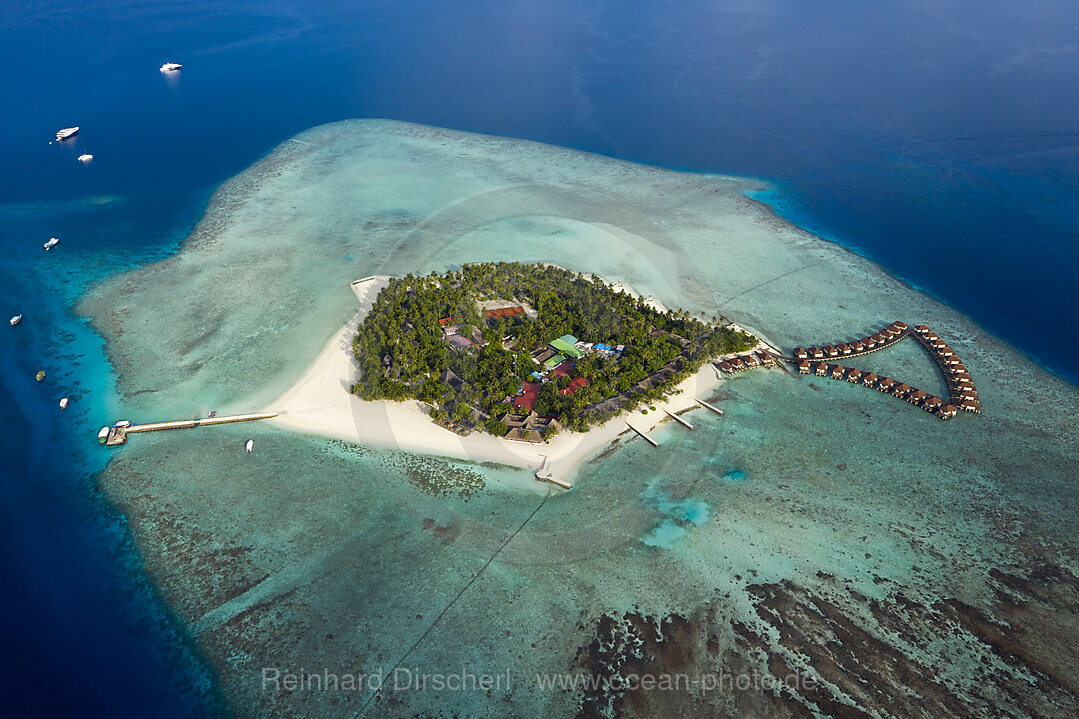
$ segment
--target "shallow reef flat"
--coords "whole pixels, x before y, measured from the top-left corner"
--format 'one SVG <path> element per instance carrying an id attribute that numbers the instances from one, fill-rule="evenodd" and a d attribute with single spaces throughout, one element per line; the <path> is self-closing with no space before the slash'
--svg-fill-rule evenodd
<path id="1" fill-rule="evenodd" d="M 300 134 L 221 187 L 178 255 L 105 281 L 85 296 L 79 308 L 102 334 L 119 377 L 120 412 L 136 421 L 263 407 L 290 386 L 357 308 L 347 283 L 364 275 L 422 273 L 488 260 L 546 261 L 624 282 L 672 307 L 725 315 L 783 348 L 854 339 L 897 319 L 930 326 L 956 349 L 976 381 L 984 413 L 945 421 L 876 391 L 828 379 L 758 369 L 724 380 L 710 397 L 726 414 L 692 411 L 693 433 L 670 421 L 657 429 L 658 449 L 625 434 L 582 468 L 568 494 L 520 481 L 525 470 L 395 452 L 253 425 L 140 435 L 119 450 L 100 477 L 101 487 L 128 518 L 151 577 L 212 664 L 238 716 L 871 716 L 1073 716 L 1079 714 L 1079 647 L 1075 387 L 1050 375 L 964 317 L 850 252 L 790 225 L 744 195 L 762 183 L 737 178 L 672 172 L 538 144 L 374 120 L 335 123 Z M 264 668 L 388 677 L 383 691 L 285 691 L 263 686 Z M 940 379 L 911 338 L 854 366 L 926 386 Z M 491 691 L 394 690 L 392 672 L 451 673 L 463 670 L 511 677 Z M 682 674 L 695 683 L 668 691 L 627 690 L 618 676 Z M 590 674 L 602 679 L 595 688 L 545 689 L 536 674 Z"/>

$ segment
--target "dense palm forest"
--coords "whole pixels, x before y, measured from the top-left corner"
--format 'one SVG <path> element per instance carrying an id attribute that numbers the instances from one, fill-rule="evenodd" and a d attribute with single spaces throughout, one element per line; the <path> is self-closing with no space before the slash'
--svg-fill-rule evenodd
<path id="1" fill-rule="evenodd" d="M 586 378 L 589 383 L 571 395 L 557 392 L 570 383 L 570 376 L 547 375 L 551 381 L 543 383 L 534 410 L 542 416 L 557 416 L 567 428 L 582 430 L 633 406 L 657 398 L 714 356 L 749 348 L 757 340 L 745 334 L 696 318 L 681 310 L 661 313 L 637 299 L 579 273 L 552 266 L 514 263 L 488 263 L 463 266 L 458 272 L 394 278 L 380 294 L 352 341 L 361 370 L 361 378 L 352 390 L 366 399 L 405 400 L 415 398 L 431 405 L 433 417 L 450 417 L 467 424 L 480 423 L 497 435 L 507 431 L 497 419 L 513 409 L 509 401 L 540 367 L 532 358 L 534 352 L 561 335 L 570 334 L 585 342 L 626 347 L 620 355 L 589 353 L 577 360 L 571 374 Z M 486 320 L 480 303 L 489 300 L 528 307 L 527 314 Z M 456 334 L 473 339 L 451 347 L 443 325 L 451 323 Z"/>

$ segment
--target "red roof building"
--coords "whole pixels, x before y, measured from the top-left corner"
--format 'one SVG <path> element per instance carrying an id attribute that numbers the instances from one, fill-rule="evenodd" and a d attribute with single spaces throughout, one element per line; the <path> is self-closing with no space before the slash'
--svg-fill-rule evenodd
<path id="1" fill-rule="evenodd" d="M 522 394 L 515 398 L 513 404 L 515 410 L 527 412 L 532 412 L 540 391 L 541 383 L 526 382 L 522 384 Z"/>
<path id="2" fill-rule="evenodd" d="M 583 377 L 579 376 L 570 381 L 569 385 L 559 391 L 560 395 L 567 396 L 573 394 L 588 384 L 588 380 Z"/>
<path id="3" fill-rule="evenodd" d="M 440 326 L 445 327 L 449 323 L 453 322 L 454 318 L 453 316 L 448 316 L 450 317 L 443 318 L 439 320 Z"/>

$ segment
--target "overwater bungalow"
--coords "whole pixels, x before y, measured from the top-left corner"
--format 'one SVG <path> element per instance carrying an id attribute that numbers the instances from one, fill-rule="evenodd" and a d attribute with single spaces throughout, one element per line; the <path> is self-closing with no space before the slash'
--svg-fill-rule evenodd
<path id="1" fill-rule="evenodd" d="M 866 349 L 864 345 L 861 341 L 856 340 L 848 344 L 854 353 L 858 353 L 862 352 Z"/>
<path id="2" fill-rule="evenodd" d="M 924 398 L 928 396 L 927 393 L 921 390 L 915 389 L 907 395 L 907 401 L 915 404 L 919 404 Z"/>
<path id="3" fill-rule="evenodd" d="M 803 374 L 810 374 L 810 363 L 806 360 L 802 360 L 798 366 L 799 372 Z"/>
<path id="4" fill-rule="evenodd" d="M 908 325 L 904 322 L 900 321 L 894 321 L 891 326 L 897 328 L 900 332 L 908 330 Z"/>
<path id="5" fill-rule="evenodd" d="M 762 351 L 758 351 L 756 354 L 762 366 L 775 366 L 775 361 L 769 353 Z"/>
<path id="6" fill-rule="evenodd" d="M 888 392 L 896 385 L 896 381 L 888 377 L 884 377 L 879 381 L 877 385 L 877 389 L 882 392 Z"/>
<path id="7" fill-rule="evenodd" d="M 915 331 L 923 335 L 931 331 L 929 327 L 925 325 L 919 325 L 915 327 Z"/>
<path id="8" fill-rule="evenodd" d="M 821 348 L 815 347 L 811 347 L 807 349 L 811 358 L 818 359 L 824 357 L 824 353 Z"/>
<path id="9" fill-rule="evenodd" d="M 886 338 L 880 333 L 875 334 L 871 335 L 871 339 L 878 345 L 882 344 L 886 342 Z"/>
<path id="10" fill-rule="evenodd" d="M 799 347 L 795 347 L 793 351 L 793 356 L 798 359 L 807 359 L 808 355 L 807 351 L 803 348 Z"/>
<path id="11" fill-rule="evenodd" d="M 835 347 L 831 345 L 826 345 L 822 347 L 823 352 L 829 357 L 835 357 L 839 355 L 839 351 Z"/>
<path id="12" fill-rule="evenodd" d="M 746 366 L 751 368 L 759 366 L 759 361 L 756 357 L 751 354 L 747 354 L 739 357 Z"/>
<path id="13" fill-rule="evenodd" d="M 845 367 L 841 365 L 835 365 L 830 376 L 834 379 L 842 379 L 844 375 L 845 371 Z"/>
<path id="14" fill-rule="evenodd" d="M 979 412 L 980 410 L 978 403 L 974 401 L 967 400 L 960 403 L 959 408 L 971 412 Z"/>
<path id="15" fill-rule="evenodd" d="M 825 362 L 820 362 L 816 367 L 816 374 L 819 376 L 827 376 L 828 372 L 828 366 Z"/>
<path id="16" fill-rule="evenodd" d="M 745 365 L 739 358 L 735 357 L 730 359 L 729 362 L 734 371 L 740 371 L 745 369 Z"/>
<path id="17" fill-rule="evenodd" d="M 839 343 L 841 344 L 836 345 L 836 349 L 840 352 L 841 355 L 849 355 L 851 351 L 850 346 L 844 343 Z"/>
<path id="18" fill-rule="evenodd" d="M 934 396 L 930 396 L 924 399 L 921 406 L 925 409 L 931 411 L 936 409 L 941 406 L 944 402 L 939 398 Z"/>
<path id="19" fill-rule="evenodd" d="M 851 368 L 848 372 L 846 376 L 847 381 L 853 383 L 859 382 L 864 373 L 859 370 Z"/>
<path id="20" fill-rule="evenodd" d="M 904 398 L 912 389 L 910 386 L 904 383 L 900 383 L 891 391 L 891 395 L 898 398 Z"/>
<path id="21" fill-rule="evenodd" d="M 722 360 L 716 363 L 719 368 L 723 371 L 727 373 L 733 373 L 733 368 L 729 362 Z"/>
<path id="22" fill-rule="evenodd" d="M 875 349 L 877 342 L 871 338 L 873 337 L 866 337 L 861 340 L 863 346 L 866 350 Z"/>
<path id="23" fill-rule="evenodd" d="M 940 409 L 938 413 L 942 419 L 947 419 L 952 417 L 956 415 L 957 411 L 957 407 L 952 404 L 944 404 Z"/>
<path id="24" fill-rule="evenodd" d="M 876 383 L 879 378 L 879 376 L 874 373 L 870 372 L 864 376 L 862 380 L 862 384 L 867 387 L 872 387 Z"/>

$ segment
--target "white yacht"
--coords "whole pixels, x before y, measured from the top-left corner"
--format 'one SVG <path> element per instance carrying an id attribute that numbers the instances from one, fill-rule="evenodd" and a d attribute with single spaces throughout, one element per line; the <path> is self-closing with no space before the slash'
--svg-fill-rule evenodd
<path id="1" fill-rule="evenodd" d="M 165 73 L 173 72 L 178 71 L 182 68 L 182 64 L 169 62 L 167 62 L 160 67 L 160 72 Z"/>
<path id="2" fill-rule="evenodd" d="M 15 326 L 21 322 L 23 315 L 19 314 L 12 317 L 9 322 L 11 326 Z"/>
<path id="3" fill-rule="evenodd" d="M 251 453 L 253 449 L 253 439 L 249 439 L 245 444 L 245 449 L 247 453 Z"/>
<path id="4" fill-rule="evenodd" d="M 59 405 L 62 410 L 67 408 L 67 407 L 69 403 L 69 399 L 68 397 L 60 398 Z"/>
<path id="5" fill-rule="evenodd" d="M 51 237 L 43 246 L 46 251 L 47 251 L 58 244 L 60 240 L 55 237 Z"/>
<path id="6" fill-rule="evenodd" d="M 78 134 L 80 128 L 76 126 L 74 127 L 66 128 L 59 130 L 56 134 L 57 141 L 62 141 L 71 138 Z"/>
<path id="7" fill-rule="evenodd" d="M 93 159 L 93 154 L 83 154 L 78 156 L 77 160 L 85 164 L 89 162 Z"/>

